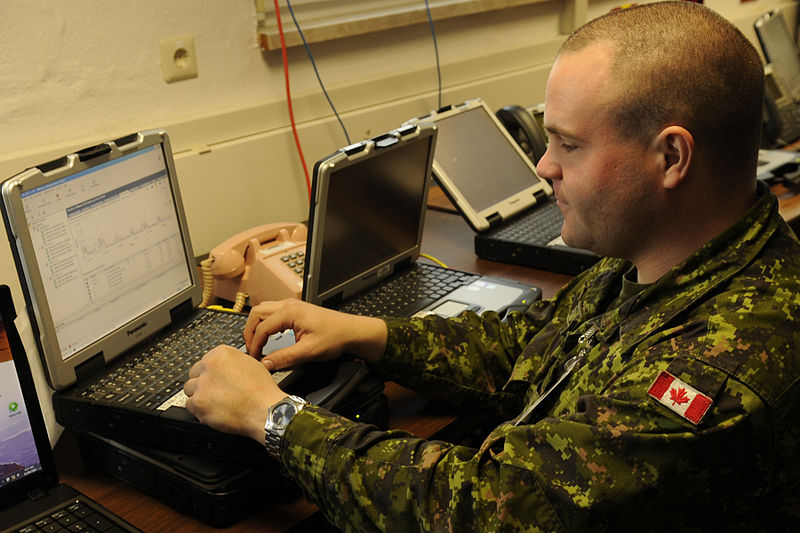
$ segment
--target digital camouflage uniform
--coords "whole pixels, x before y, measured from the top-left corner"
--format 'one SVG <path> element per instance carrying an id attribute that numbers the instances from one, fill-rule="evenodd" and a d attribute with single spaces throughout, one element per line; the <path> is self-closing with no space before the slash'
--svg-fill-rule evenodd
<path id="1" fill-rule="evenodd" d="M 390 379 L 462 405 L 491 409 L 498 424 L 478 449 L 419 439 L 400 431 L 382 432 L 311 406 L 299 413 L 288 426 L 282 457 L 292 477 L 335 524 L 345 530 L 434 531 L 789 531 L 800 523 L 800 385 L 800 244 L 777 212 L 777 199 L 762 188 L 759 201 L 740 221 L 652 285 L 642 288 L 623 280 L 631 264 L 607 258 L 572 281 L 555 296 L 501 322 L 495 313 L 466 313 L 454 319 L 387 320 L 390 339 L 379 370 Z M 656 377 L 664 370 L 712 400 L 710 408 L 697 426 L 647 394 Z M 566 363 L 584 350 L 585 356 L 572 372 L 527 418 L 514 425 L 511 421 L 563 375 Z"/>

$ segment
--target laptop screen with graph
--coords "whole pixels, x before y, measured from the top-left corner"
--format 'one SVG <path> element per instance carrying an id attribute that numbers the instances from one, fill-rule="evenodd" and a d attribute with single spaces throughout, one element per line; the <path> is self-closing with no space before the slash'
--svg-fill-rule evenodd
<path id="1" fill-rule="evenodd" d="M 184 300 L 199 296 L 199 286 L 177 191 L 165 135 L 153 133 L 102 145 L 99 153 L 78 153 L 30 170 L 4 183 L 3 196 L 7 227 L 20 264 L 36 325 L 51 384 L 57 389 L 70 385 L 75 379 L 73 369 L 85 359 L 102 352 L 108 360 L 170 323 L 169 308 Z"/>
<path id="2" fill-rule="evenodd" d="M 62 358 L 66 359 L 95 340 L 108 334 L 176 293 L 189 287 L 191 280 L 183 254 L 183 246 L 166 171 L 163 155 L 158 147 L 151 147 L 120 159 L 27 191 L 21 195 L 26 216 L 33 231 L 31 235 L 56 333 Z"/>

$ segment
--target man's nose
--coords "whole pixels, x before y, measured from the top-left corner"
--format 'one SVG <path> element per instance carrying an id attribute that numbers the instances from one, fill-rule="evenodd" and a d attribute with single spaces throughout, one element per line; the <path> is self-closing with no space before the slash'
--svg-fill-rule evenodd
<path id="1" fill-rule="evenodd" d="M 540 159 L 536 166 L 537 174 L 542 178 L 550 180 L 560 178 L 561 172 L 560 167 L 553 159 L 549 145 L 544 154 Z"/>

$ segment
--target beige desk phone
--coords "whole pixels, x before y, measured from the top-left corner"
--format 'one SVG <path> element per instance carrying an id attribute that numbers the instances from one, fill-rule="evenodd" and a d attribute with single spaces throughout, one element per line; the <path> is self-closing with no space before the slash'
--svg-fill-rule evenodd
<path id="1" fill-rule="evenodd" d="M 210 251 L 208 262 L 204 267 L 204 284 L 213 284 L 213 295 L 231 301 L 242 300 L 241 292 L 249 295 L 249 305 L 255 305 L 266 300 L 301 297 L 307 232 L 307 227 L 300 223 L 271 223 L 246 230 L 229 238 Z"/>

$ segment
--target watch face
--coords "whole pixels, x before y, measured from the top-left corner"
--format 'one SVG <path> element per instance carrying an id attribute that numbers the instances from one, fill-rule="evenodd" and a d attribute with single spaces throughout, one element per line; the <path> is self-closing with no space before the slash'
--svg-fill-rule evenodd
<path id="1" fill-rule="evenodd" d="M 281 428 L 285 427 L 296 412 L 296 408 L 291 402 L 283 402 L 275 407 L 272 413 L 272 422 L 276 428 Z"/>

